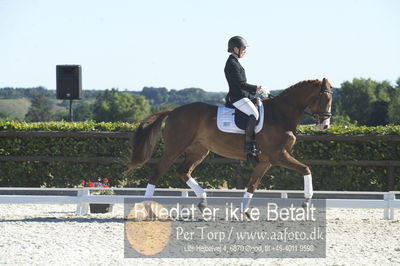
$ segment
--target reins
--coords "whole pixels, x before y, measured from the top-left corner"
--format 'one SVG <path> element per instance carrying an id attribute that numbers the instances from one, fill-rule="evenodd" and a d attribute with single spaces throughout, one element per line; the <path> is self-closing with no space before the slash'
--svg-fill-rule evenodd
<path id="1" fill-rule="evenodd" d="M 314 122 L 315 121 L 319 120 L 319 123 L 322 123 L 323 121 L 332 117 L 332 113 L 330 112 L 315 112 L 315 113 L 304 110 L 304 114 L 309 116 L 313 118 Z M 327 89 L 321 88 L 319 97 L 318 102 L 319 100 L 319 105 L 318 110 L 321 110 L 321 106 L 322 102 L 321 100 L 322 96 L 324 93 L 328 93 L 333 94 L 333 92 L 332 91 Z M 278 96 L 279 96 L 279 94 L 275 96 L 270 94 L 269 93 L 268 98 L 269 100 L 273 99 Z M 323 118 L 320 118 L 321 117 Z"/>

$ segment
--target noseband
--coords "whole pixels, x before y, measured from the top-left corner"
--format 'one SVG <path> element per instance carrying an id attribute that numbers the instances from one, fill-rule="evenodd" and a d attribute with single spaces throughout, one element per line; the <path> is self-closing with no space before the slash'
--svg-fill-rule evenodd
<path id="1" fill-rule="evenodd" d="M 320 111 L 322 108 L 321 103 L 322 105 L 322 101 L 321 100 L 324 93 L 327 93 L 332 94 L 334 93 L 330 90 L 323 88 L 321 88 L 318 101 L 319 101 L 318 108 L 318 112 L 311 112 L 313 113 L 306 112 L 304 113 L 312 117 L 314 121 L 318 124 L 320 124 L 327 119 L 328 119 L 332 116 L 331 112 L 320 112 Z"/>

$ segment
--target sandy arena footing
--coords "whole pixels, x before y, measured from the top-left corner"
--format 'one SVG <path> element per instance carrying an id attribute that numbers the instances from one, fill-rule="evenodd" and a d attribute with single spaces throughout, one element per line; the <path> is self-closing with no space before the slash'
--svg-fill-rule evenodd
<path id="1" fill-rule="evenodd" d="M 104 214 L 90 214 L 86 216 L 78 216 L 74 213 L 77 205 L 13 204 L 0 205 L 0 264 L 13 265 L 192 265 L 322 265 L 400 265 L 400 221 L 398 212 L 393 221 L 383 220 L 383 209 L 347 209 L 327 208 L 327 227 L 326 258 L 312 259 L 279 259 L 275 258 L 265 259 L 231 258 L 205 259 L 173 259 L 169 258 L 157 259 L 124 259 L 124 231 L 123 204 L 115 205 L 112 213 Z"/>

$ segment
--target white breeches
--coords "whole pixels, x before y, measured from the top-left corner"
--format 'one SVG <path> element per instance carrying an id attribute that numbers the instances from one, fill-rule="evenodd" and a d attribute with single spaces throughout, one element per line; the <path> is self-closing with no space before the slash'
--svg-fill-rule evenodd
<path id="1" fill-rule="evenodd" d="M 256 119 L 257 121 L 259 118 L 259 113 L 256 107 L 253 103 L 253 102 L 248 99 L 248 98 L 245 97 L 241 99 L 233 103 L 232 103 L 234 107 L 238 109 L 249 116 L 253 115 Z"/>

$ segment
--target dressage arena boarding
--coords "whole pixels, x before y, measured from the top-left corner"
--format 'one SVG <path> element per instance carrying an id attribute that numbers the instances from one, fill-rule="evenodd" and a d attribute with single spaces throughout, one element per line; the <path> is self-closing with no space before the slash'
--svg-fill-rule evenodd
<path id="1" fill-rule="evenodd" d="M 0 264 L 13 265 L 156 265 L 328 265 L 400 265 L 400 224 L 399 215 L 395 215 L 396 209 L 400 208 L 400 191 L 382 192 L 351 192 L 315 191 L 314 198 L 325 198 L 327 207 L 326 244 L 326 258 L 261 258 L 257 259 L 241 258 L 151 258 L 124 258 L 124 215 L 123 206 L 124 198 L 139 197 L 144 194 L 144 189 L 114 189 L 117 195 L 91 195 L 88 188 L 65 189 L 59 188 L 0 188 L 0 210 L 1 220 L 0 231 L 2 236 L 0 240 Z M 255 193 L 255 197 L 266 198 L 301 198 L 303 191 L 272 191 L 260 190 Z M 193 197 L 192 191 L 185 189 L 156 189 L 156 196 L 171 197 Z M 113 211 L 105 214 L 88 214 L 88 203 L 114 203 Z M 242 197 L 244 190 L 206 190 L 209 197 Z"/>

